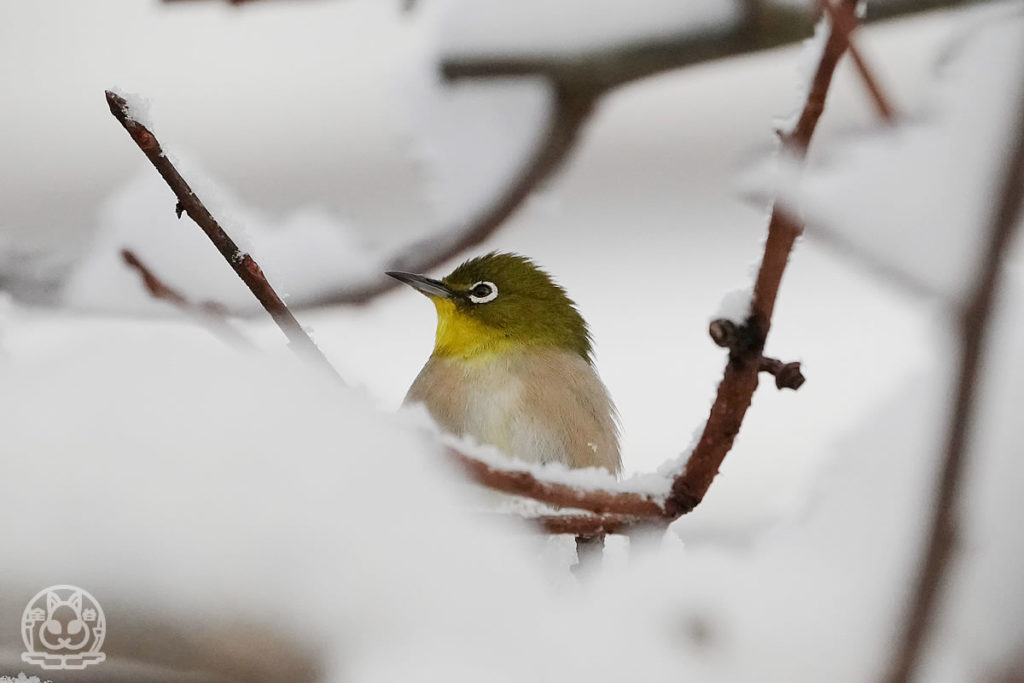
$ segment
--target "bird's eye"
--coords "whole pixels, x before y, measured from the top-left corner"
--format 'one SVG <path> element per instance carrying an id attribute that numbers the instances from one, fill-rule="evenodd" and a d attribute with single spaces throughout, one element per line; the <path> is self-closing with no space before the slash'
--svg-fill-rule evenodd
<path id="1" fill-rule="evenodd" d="M 480 304 L 492 301 L 498 296 L 498 288 L 492 282 L 482 281 L 474 284 L 469 292 L 469 299 L 474 303 Z"/>

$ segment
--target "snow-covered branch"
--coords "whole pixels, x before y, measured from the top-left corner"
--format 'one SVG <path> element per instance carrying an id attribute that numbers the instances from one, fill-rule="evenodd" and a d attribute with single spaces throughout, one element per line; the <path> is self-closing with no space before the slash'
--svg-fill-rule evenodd
<path id="1" fill-rule="evenodd" d="M 270 284 L 260 267 L 250 255 L 242 251 L 211 214 L 165 154 L 159 142 L 149 128 L 135 117 L 127 100 L 113 91 L 106 91 L 105 95 L 111 112 L 154 166 L 178 199 L 176 210 L 179 218 L 184 211 L 201 228 L 234 271 L 259 301 L 288 339 L 291 346 L 297 352 L 340 380 L 340 376 L 296 319 L 288 307 Z"/>

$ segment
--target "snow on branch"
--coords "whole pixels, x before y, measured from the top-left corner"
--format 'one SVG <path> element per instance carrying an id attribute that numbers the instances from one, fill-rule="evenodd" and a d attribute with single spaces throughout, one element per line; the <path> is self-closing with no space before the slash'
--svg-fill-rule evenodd
<path id="1" fill-rule="evenodd" d="M 250 255 L 242 251 L 211 214 L 165 154 L 159 142 L 151 130 L 134 116 L 130 105 L 124 97 L 108 90 L 105 94 L 111 112 L 154 166 L 179 200 L 175 210 L 179 217 L 185 212 L 201 228 L 238 276 L 264 307 L 288 339 L 291 347 L 299 354 L 340 380 L 340 376 L 299 323 L 269 282 L 260 267 Z"/>
<path id="2" fill-rule="evenodd" d="M 893 123 L 896 118 L 896 114 L 889 98 L 883 91 L 879 82 L 865 60 L 852 35 L 857 25 L 855 18 L 849 16 L 838 10 L 832 0 L 818 0 L 818 4 L 837 28 L 845 32 L 848 44 L 847 50 L 881 118 L 888 123 Z"/>

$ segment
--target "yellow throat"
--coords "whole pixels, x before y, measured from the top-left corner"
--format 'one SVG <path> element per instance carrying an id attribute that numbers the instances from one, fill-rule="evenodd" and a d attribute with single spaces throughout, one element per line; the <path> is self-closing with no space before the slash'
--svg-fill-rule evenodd
<path id="1" fill-rule="evenodd" d="M 454 302 L 449 299 L 431 296 L 438 316 L 434 355 L 460 358 L 466 360 L 482 360 L 488 357 L 514 349 L 519 345 L 505 335 L 499 330 L 460 312 Z"/>

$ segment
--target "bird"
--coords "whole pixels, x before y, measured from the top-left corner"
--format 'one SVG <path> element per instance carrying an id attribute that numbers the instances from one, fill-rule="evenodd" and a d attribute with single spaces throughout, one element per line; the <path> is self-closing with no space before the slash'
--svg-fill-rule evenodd
<path id="1" fill-rule="evenodd" d="M 608 391 L 595 369 L 591 332 L 575 303 L 550 275 L 525 256 L 507 252 L 493 252 L 467 260 L 440 280 L 413 273 L 390 271 L 386 274 L 425 294 L 437 309 L 437 325 L 433 352 L 409 389 L 403 404 L 423 404 L 436 423 L 445 431 L 494 446 L 508 456 L 531 463 L 559 463 L 570 468 L 599 467 L 617 476 L 621 469 L 618 414 Z"/>

